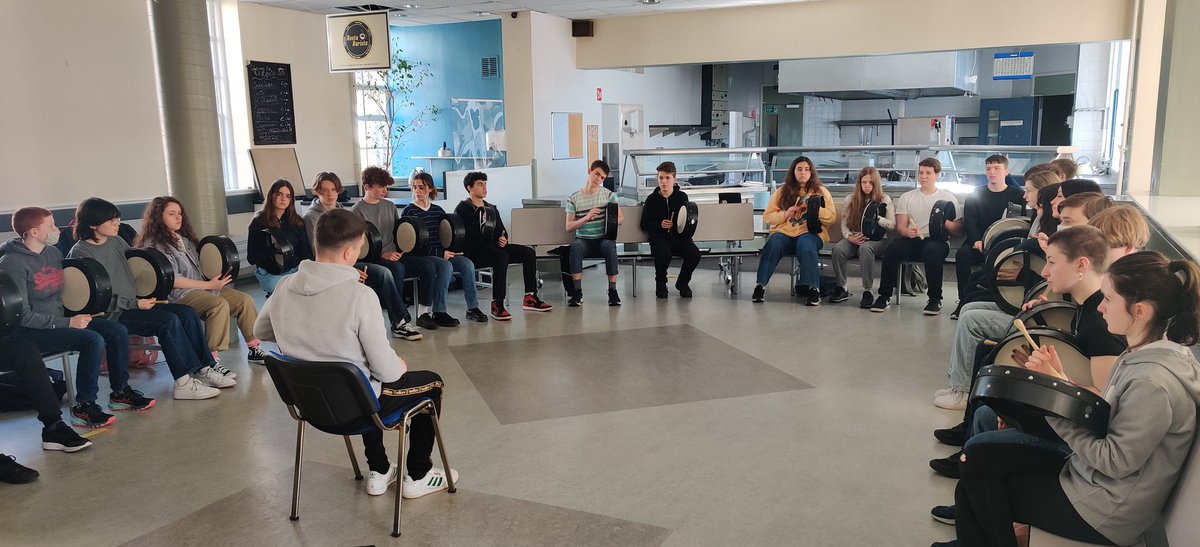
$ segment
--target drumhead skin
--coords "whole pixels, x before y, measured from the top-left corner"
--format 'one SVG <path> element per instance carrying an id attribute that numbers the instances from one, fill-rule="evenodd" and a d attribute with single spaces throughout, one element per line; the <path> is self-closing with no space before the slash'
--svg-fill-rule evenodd
<path id="1" fill-rule="evenodd" d="M 1027 237 L 1031 224 L 1027 219 L 1019 218 L 1005 218 L 997 221 L 990 226 L 985 232 L 981 240 L 985 250 L 995 243 L 1013 237 Z"/>
<path id="2" fill-rule="evenodd" d="M 429 234 L 422 220 L 414 217 L 405 216 L 399 219 L 396 226 L 395 235 L 396 246 L 401 253 L 422 255 L 427 254 Z"/>
<path id="3" fill-rule="evenodd" d="M 20 324 L 20 317 L 23 310 L 24 304 L 21 294 L 20 288 L 12 277 L 0 269 L 0 336 L 4 336 Z"/>
<path id="4" fill-rule="evenodd" d="M 466 241 L 466 228 L 462 218 L 456 214 L 450 213 L 445 213 L 439 223 L 439 242 L 443 248 L 453 253 L 459 253 L 463 252 Z"/>
<path id="5" fill-rule="evenodd" d="M 1052 345 L 1056 350 L 1062 363 L 1064 372 L 1074 381 L 1082 385 L 1092 385 L 1090 360 L 1077 346 L 1072 335 L 1054 329 L 1027 327 L 1031 337 L 1041 346 Z M 1015 332 L 1008 336 L 997 345 L 989 355 L 986 362 L 990 364 L 1011 366 L 1026 370 L 1020 365 L 1013 358 L 1013 351 L 1019 349 L 1028 344 L 1021 333 Z"/>
<path id="6" fill-rule="evenodd" d="M 1030 309 L 1017 316 L 1028 328 L 1037 327 L 1057 330 L 1069 334 L 1073 333 L 1074 320 L 1078 313 L 1079 306 L 1071 302 L 1059 301 L 1053 301 L 1041 304 Z"/>
<path id="7" fill-rule="evenodd" d="M 694 202 L 688 201 L 678 209 L 673 226 L 679 236 L 686 239 L 691 239 L 694 235 L 698 227 L 699 216 L 698 211 L 698 205 Z"/>
<path id="8" fill-rule="evenodd" d="M 112 300 L 112 287 L 107 272 L 97 260 L 90 258 L 74 258 L 63 260 L 64 284 L 62 298 L 65 315 L 70 316 L 81 314 L 95 314 L 107 311 Z"/>
<path id="9" fill-rule="evenodd" d="M 359 261 L 374 261 L 380 258 L 382 247 L 382 239 L 379 231 L 375 225 L 370 222 L 366 222 L 366 231 L 363 243 L 360 249 L 359 257 Z"/>
<path id="10" fill-rule="evenodd" d="M 151 298 L 158 300 L 166 300 L 174 285 L 174 271 L 169 261 L 163 253 L 151 248 L 130 249 L 126 252 L 127 262 L 135 282 L 136 294 L 138 299 Z"/>
<path id="11" fill-rule="evenodd" d="M 237 252 L 236 246 L 231 239 L 225 236 L 207 236 L 201 240 L 198 252 L 201 272 L 207 279 L 216 279 L 228 275 L 235 279 L 239 276 L 240 265 L 240 258 Z"/>

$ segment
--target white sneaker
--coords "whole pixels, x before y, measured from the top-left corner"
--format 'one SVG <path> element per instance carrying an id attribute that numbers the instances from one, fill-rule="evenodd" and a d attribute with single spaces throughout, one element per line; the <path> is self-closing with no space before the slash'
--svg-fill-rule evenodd
<path id="1" fill-rule="evenodd" d="M 373 471 L 369 473 L 367 481 L 367 494 L 373 496 L 377 496 L 385 494 L 389 486 L 396 481 L 397 469 L 397 465 L 392 465 L 389 470 L 388 473 L 384 474 Z"/>
<path id="2" fill-rule="evenodd" d="M 196 378 L 191 376 L 185 376 L 187 382 L 181 385 L 176 381 L 173 396 L 175 400 L 200 400 L 212 398 L 219 395 L 219 390 L 209 386 Z"/>
<path id="3" fill-rule="evenodd" d="M 204 367 L 195 372 L 191 373 L 191 376 L 208 386 L 218 388 L 226 388 L 236 386 L 236 380 L 223 375 L 217 371 L 210 367 Z"/>
<path id="4" fill-rule="evenodd" d="M 949 388 L 938 389 L 940 390 L 935 391 L 935 398 L 943 396 L 952 393 L 954 390 L 954 388 L 947 387 Z"/>
<path id="5" fill-rule="evenodd" d="M 934 401 L 934 405 L 940 408 L 951 410 L 963 410 L 966 406 L 969 396 L 968 392 L 964 390 L 952 390 L 951 392 L 935 397 Z"/>
<path id="6" fill-rule="evenodd" d="M 420 480 L 415 482 L 409 475 L 404 477 L 402 485 L 402 496 L 407 499 L 417 498 L 448 488 L 445 472 L 442 468 L 434 467 Z M 458 482 L 458 474 L 456 470 L 450 469 L 454 482 Z"/>

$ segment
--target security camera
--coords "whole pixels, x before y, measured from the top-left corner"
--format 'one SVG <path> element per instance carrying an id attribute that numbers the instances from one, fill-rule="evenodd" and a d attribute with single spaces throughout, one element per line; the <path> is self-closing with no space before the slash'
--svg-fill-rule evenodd
<path id="1" fill-rule="evenodd" d="M 510 17 L 514 19 L 518 18 L 518 13 L 520 13 L 516 11 L 512 11 L 510 14 Z"/>

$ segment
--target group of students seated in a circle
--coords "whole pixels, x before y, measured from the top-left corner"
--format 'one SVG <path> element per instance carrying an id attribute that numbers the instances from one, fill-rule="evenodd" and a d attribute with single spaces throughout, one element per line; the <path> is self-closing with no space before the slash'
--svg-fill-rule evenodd
<path id="1" fill-rule="evenodd" d="M 1200 268 L 1145 250 L 1150 230 L 1137 210 L 1100 196 L 1093 182 L 1068 179 L 1058 166 L 1040 165 L 1025 173 L 1025 189 L 1004 187 L 1005 163 L 988 158 L 989 184 L 967 199 L 964 214 L 944 219 L 946 231 L 967 234 L 960 256 L 958 323 L 949 359 L 949 387 L 935 393 L 935 406 L 964 412 L 962 424 L 933 433 L 938 440 L 963 449 L 929 463 L 937 473 L 959 479 L 953 504 L 933 508 L 934 519 L 955 525 L 958 545 L 1014 545 L 1027 525 L 1081 541 L 1118 546 L 1136 542 L 1160 514 L 1194 443 L 1200 399 L 1200 367 L 1189 348 L 1200 336 Z M 351 362 L 363 370 L 383 412 L 429 396 L 440 414 L 443 379 L 431 371 L 412 371 L 388 344 L 385 307 L 394 337 L 418 339 L 399 288 L 411 271 L 418 279 L 419 326 L 429 329 L 457 324 L 444 304 L 450 276 L 457 272 L 469 286 L 476 268 L 494 266 L 493 300 L 485 316 L 473 291 L 463 291 L 471 321 L 506 320 L 504 271 L 511 262 L 524 265 L 523 309 L 537 312 L 551 309 L 538 297 L 534 250 L 508 242 L 502 222 L 484 239 L 479 221 L 488 211 L 486 174 L 470 173 L 463 182 L 470 196 L 455 207 L 469 231 L 463 255 L 433 245 L 428 255 L 402 255 L 390 234 L 401 213 L 384 197 L 393 180 L 383 169 L 368 168 L 361 174 L 367 197 L 348 210 L 336 202 L 342 183 L 333 173 L 320 173 L 312 186 L 319 199 L 303 216 L 296 210 L 291 183 L 277 180 L 251 226 L 249 255 L 269 299 L 258 314 L 248 296 L 229 288 L 230 278 L 206 279 L 199 273 L 196 236 L 179 201 L 157 197 L 147 208 L 135 245 L 157 247 L 169 257 L 177 275 L 168 304 L 137 298 L 115 205 L 95 198 L 84 201 L 76 212 L 74 245 L 67 256 L 96 258 L 109 274 L 114 296 L 103 317 L 64 315 L 62 259 L 50 211 L 24 207 L 13 216 L 14 239 L 1 246 L 0 267 L 20 283 L 24 305 L 20 327 L 5 339 L 0 366 L 29 393 L 43 424 L 43 448 L 72 452 L 91 445 L 63 422 L 40 355 L 65 350 L 79 351 L 76 404 L 69 419 L 76 425 L 102 428 L 115 420 L 97 404 L 100 363 L 109 363 L 109 410 L 145 411 L 156 402 L 128 384 L 129 334 L 157 337 L 175 381 L 175 399 L 206 399 L 237 382 L 216 356 L 229 346 L 229 327 L 236 321 L 254 363 L 264 359 L 259 339 L 276 343 L 281 353 L 298 360 Z M 1113 410 L 1103 437 L 1067 419 L 1045 418 L 1054 438 L 1033 435 L 1007 424 L 993 409 L 970 401 L 969 391 L 988 354 L 989 343 L 1012 334 L 1013 320 L 983 287 L 996 280 L 972 271 L 982 232 L 1018 199 L 1035 213 L 1023 250 L 1044 256 L 1047 290 L 1077 303 L 1071 336 L 1087 359 L 1091 377 L 1081 386 L 1104 398 Z M 793 252 L 799 257 L 801 295 L 819 304 L 816 251 L 828 241 L 828 231 L 808 232 L 806 196 L 822 195 L 824 204 L 812 219 L 826 228 L 841 219 L 845 238 L 833 248 L 838 302 L 847 301 L 848 260 L 859 256 L 865 294 L 872 290 L 875 256 L 884 256 L 879 295 L 862 298 L 864 307 L 887 310 L 903 260 L 925 260 L 930 286 L 928 313 L 940 311 L 941 270 L 949 245 L 929 238 L 929 213 L 936 201 L 955 199 L 934 186 L 941 165 L 927 159 L 920 164 L 919 187 L 893 203 L 882 192 L 878 171 L 864 168 L 843 207 L 836 208 L 808 159 L 796 159 L 783 186 L 772 195 L 765 219 L 773 228 L 762 254 L 754 300 L 759 301 L 780 258 Z M 562 252 L 570 304 L 580 305 L 583 258 L 606 258 L 610 305 L 620 305 L 615 288 L 615 247 L 596 222 L 615 197 L 601 186 L 608 166 L 593 165 L 586 187 L 569 198 L 565 228 L 576 231 L 577 241 Z M 366 493 L 380 496 L 399 479 L 404 497 L 419 497 L 442 489 L 457 472 L 432 466 L 433 423 L 420 415 L 412 423 L 406 475 L 401 480 L 382 443 L 382 431 L 362 435 L 370 470 Z M 694 243 L 673 231 L 670 213 L 687 199 L 675 184 L 673 164 L 659 166 L 659 186 L 647 200 L 641 221 L 656 255 L 656 296 L 667 297 L 666 266 L 674 253 L 686 259 L 676 290 L 690 297 L 688 280 L 699 258 Z M 402 214 L 421 218 L 432 233 L 442 214 L 430 176 L 413 178 L 414 201 Z M 1018 365 L 1071 382 L 1053 345 L 1013 352 Z M 302 260 L 294 270 L 278 271 L 264 229 L 284 230 Z M 878 222 L 901 236 L 894 241 L 866 239 L 859 216 L 869 201 L 890 205 Z M 359 261 L 369 222 L 376 225 L 384 241 L 379 260 Z M 29 482 L 37 473 L 0 457 L 0 481 Z M 1045 302 L 1039 295 L 1024 308 Z"/>

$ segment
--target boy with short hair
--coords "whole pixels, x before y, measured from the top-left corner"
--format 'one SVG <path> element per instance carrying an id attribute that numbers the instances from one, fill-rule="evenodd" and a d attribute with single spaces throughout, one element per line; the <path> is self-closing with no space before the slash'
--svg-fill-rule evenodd
<path id="1" fill-rule="evenodd" d="M 985 159 L 985 172 L 988 184 L 976 188 L 974 192 L 967 197 L 965 205 L 964 226 L 966 237 L 956 253 L 956 266 L 958 297 L 961 302 L 969 288 L 969 280 L 973 266 L 982 264 L 984 260 L 982 237 L 988 228 L 1003 217 L 1010 203 L 1024 204 L 1024 189 L 1006 184 L 1008 173 L 1008 159 L 1001 155 L 991 155 Z"/>
<path id="2" fill-rule="evenodd" d="M 583 260 L 587 257 L 601 256 L 605 259 L 606 271 L 608 278 L 608 306 L 620 306 L 621 302 L 616 289 L 618 267 L 615 241 L 605 239 L 605 206 L 617 203 L 616 194 L 602 186 L 610 171 L 608 164 L 602 160 L 595 160 L 590 165 L 586 184 L 581 190 L 574 193 L 567 199 L 565 230 L 576 232 L 576 240 L 570 245 L 570 272 L 574 288 L 567 306 L 578 307 L 582 302 L 582 291 L 581 287 Z M 623 214 L 618 206 L 617 211 L 617 225 L 623 224 Z"/>
<path id="3" fill-rule="evenodd" d="M 646 199 L 643 207 L 640 225 L 647 234 L 655 265 L 656 298 L 667 298 L 667 271 L 673 254 L 683 257 L 683 263 L 675 286 L 681 297 L 689 298 L 693 295 L 689 285 L 691 277 L 701 258 L 701 253 L 690 237 L 683 237 L 675 228 L 676 212 L 688 202 L 688 196 L 676 185 L 676 165 L 668 161 L 657 166 L 658 187 Z"/>
<path id="4" fill-rule="evenodd" d="M 956 219 L 944 219 L 944 228 L 951 233 L 958 233 L 961 229 L 961 208 L 956 197 L 950 192 L 937 188 L 936 183 L 941 170 L 941 163 L 933 157 L 921 160 L 918 166 L 918 188 L 905 193 L 896 201 L 896 230 L 900 237 L 890 243 L 884 252 L 879 296 L 871 307 L 872 312 L 882 313 L 889 308 L 892 293 L 898 285 L 901 262 L 907 260 L 921 260 L 925 266 L 928 283 L 928 301 L 923 313 L 927 315 L 940 315 L 942 295 L 943 263 L 949 252 L 949 242 L 929 240 L 931 212 L 938 201 L 949 201 L 954 205 Z"/>
<path id="5" fill-rule="evenodd" d="M 490 312 L 491 317 L 497 320 L 511 320 L 511 315 L 505 308 L 507 285 L 507 271 L 510 263 L 522 264 L 524 287 L 522 307 L 526 311 L 549 312 L 553 306 L 538 298 L 536 252 L 530 247 L 509 243 L 508 234 L 495 206 L 485 201 L 488 194 L 487 174 L 482 172 L 470 172 L 464 177 L 463 184 L 469 196 L 456 206 L 455 213 L 463 219 L 467 229 L 467 243 L 464 254 L 478 267 L 493 267 L 493 299 Z M 486 215 L 496 215 L 494 233 L 490 239 L 484 239 L 481 228 Z"/>
<path id="6" fill-rule="evenodd" d="M 439 415 L 443 383 L 441 376 L 429 371 L 409 371 L 405 363 L 389 345 L 378 299 L 370 289 L 359 283 L 359 272 L 354 269 L 366 230 L 363 218 L 343 209 L 334 209 L 321 214 L 314 234 L 317 242 L 316 261 L 303 261 L 297 273 L 282 280 L 262 310 L 255 325 L 255 335 L 261 340 L 275 341 L 284 355 L 304 361 L 347 362 L 356 365 L 367 378 L 380 403 L 379 414 L 385 415 L 422 398 L 431 398 Z M 403 478 L 402 495 L 406 498 L 415 498 L 447 488 L 445 471 L 432 465 L 431 455 L 434 438 L 432 419 L 427 415 L 417 415 L 411 422 L 409 451 L 407 457 L 408 476 Z M 397 477 L 396 467 L 389 462 L 383 443 L 383 432 L 377 429 L 362 435 L 370 471 L 367 483 L 367 494 L 375 496 L 384 494 Z M 457 481 L 457 472 L 450 470 L 451 476 Z"/>

